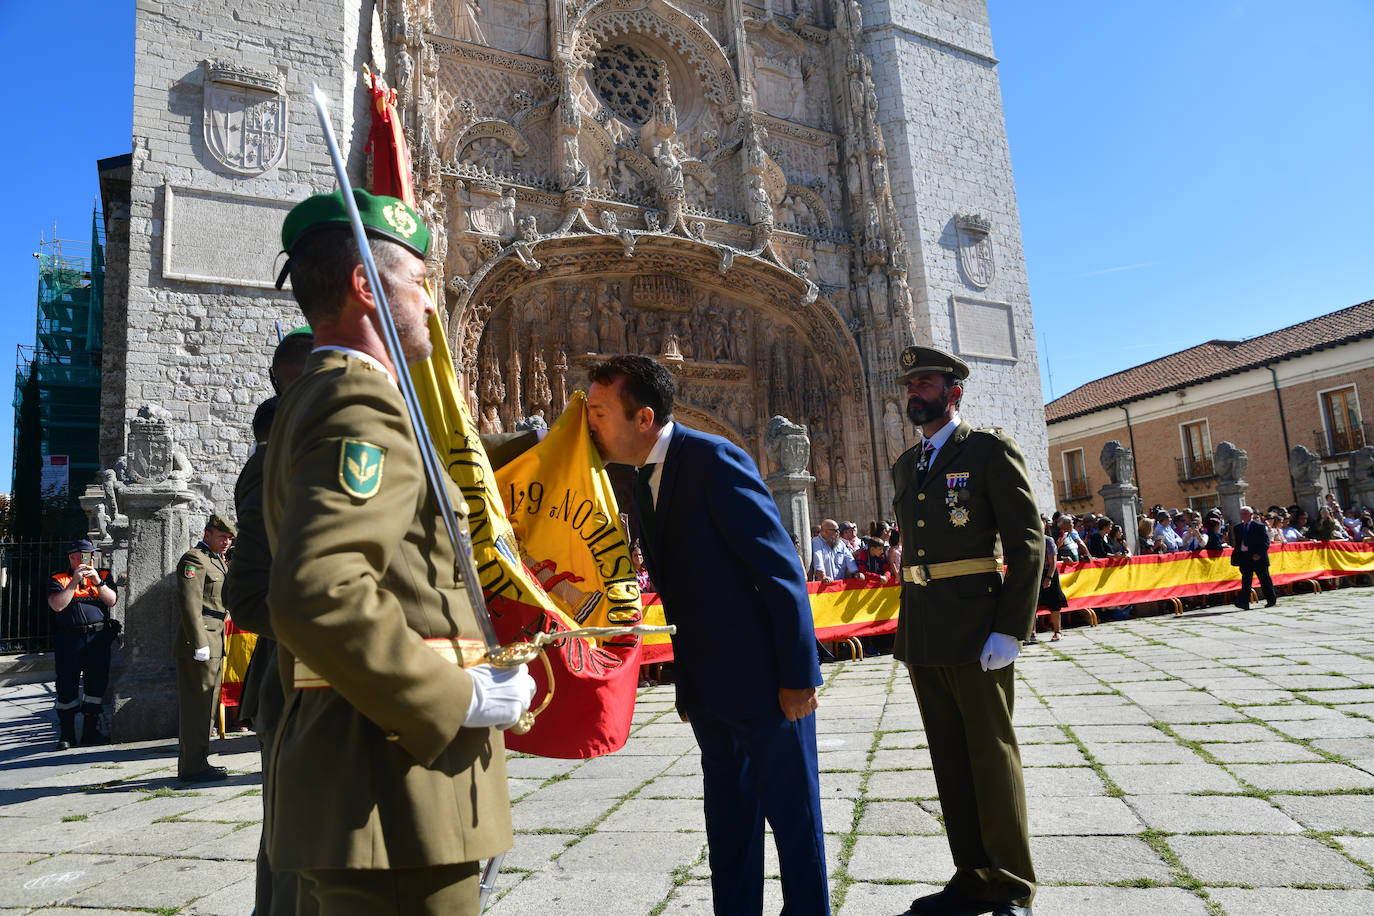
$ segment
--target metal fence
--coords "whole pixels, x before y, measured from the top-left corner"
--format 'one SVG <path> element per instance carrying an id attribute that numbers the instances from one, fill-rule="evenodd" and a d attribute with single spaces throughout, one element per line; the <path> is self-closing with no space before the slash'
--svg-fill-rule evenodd
<path id="1" fill-rule="evenodd" d="M 66 541 L 50 540 L 0 541 L 0 653 L 28 653 L 52 651 L 53 615 L 46 602 L 46 588 L 49 577 L 68 568 Z"/>

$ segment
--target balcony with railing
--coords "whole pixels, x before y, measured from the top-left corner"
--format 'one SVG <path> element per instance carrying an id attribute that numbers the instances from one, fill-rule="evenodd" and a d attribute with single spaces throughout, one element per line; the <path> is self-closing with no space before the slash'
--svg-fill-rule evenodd
<path id="1" fill-rule="evenodd" d="M 1327 458 L 1341 456 L 1360 449 L 1374 441 L 1374 436 L 1371 436 L 1371 425 L 1367 421 L 1343 430 L 1313 430 L 1313 437 L 1320 457 Z"/>
<path id="2" fill-rule="evenodd" d="M 1089 499 L 1091 494 L 1090 481 L 1086 476 L 1072 476 L 1059 480 L 1062 501 L 1072 501 Z"/>
<path id="3" fill-rule="evenodd" d="M 1177 470 L 1177 478 L 1180 483 L 1200 482 L 1210 480 L 1216 477 L 1212 459 L 1208 457 L 1197 457 L 1191 458 L 1181 457 L 1175 459 Z"/>

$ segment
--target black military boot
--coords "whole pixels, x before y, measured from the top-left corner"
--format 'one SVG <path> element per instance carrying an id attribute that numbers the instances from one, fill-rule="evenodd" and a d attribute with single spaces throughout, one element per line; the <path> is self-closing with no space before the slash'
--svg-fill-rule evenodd
<path id="1" fill-rule="evenodd" d="M 100 729 L 99 717 L 103 708 L 99 703 L 83 703 L 82 710 L 83 723 L 81 741 L 82 745 L 103 745 L 109 743 L 109 736 Z"/>
<path id="2" fill-rule="evenodd" d="M 57 710 L 60 729 L 60 734 L 55 749 L 59 751 L 67 750 L 77 743 L 75 731 L 76 708 Z"/>

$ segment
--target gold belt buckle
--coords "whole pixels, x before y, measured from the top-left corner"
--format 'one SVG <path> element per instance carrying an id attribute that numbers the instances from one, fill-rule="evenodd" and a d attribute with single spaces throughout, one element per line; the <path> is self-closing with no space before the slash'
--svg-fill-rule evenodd
<path id="1" fill-rule="evenodd" d="M 931 581 L 927 566 L 921 565 L 916 565 L 908 568 L 912 570 L 912 580 L 916 585 L 925 586 Z"/>

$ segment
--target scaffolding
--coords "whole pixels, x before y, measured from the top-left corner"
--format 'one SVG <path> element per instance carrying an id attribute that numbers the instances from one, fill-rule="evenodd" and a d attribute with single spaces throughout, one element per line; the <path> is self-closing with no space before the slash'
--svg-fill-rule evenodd
<path id="1" fill-rule="evenodd" d="M 83 486 L 97 475 L 103 318 L 104 226 L 99 209 L 93 213 L 90 244 L 57 239 L 40 239 L 36 321 L 34 345 L 17 347 L 14 405 L 15 417 L 14 468 L 16 486 L 22 462 L 52 455 L 68 455 L 69 500 L 74 503 Z M 36 399 L 37 424 L 21 422 L 25 407 L 31 397 Z"/>

